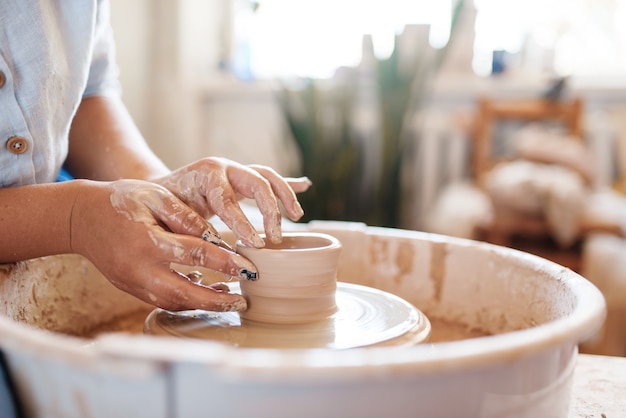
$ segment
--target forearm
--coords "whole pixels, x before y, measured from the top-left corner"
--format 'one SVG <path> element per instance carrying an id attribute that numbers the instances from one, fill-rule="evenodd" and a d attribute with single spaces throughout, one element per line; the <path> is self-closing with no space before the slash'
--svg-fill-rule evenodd
<path id="1" fill-rule="evenodd" d="M 0 189 L 0 263 L 19 261 L 49 255 L 67 253 L 71 252 L 70 229 L 73 204 L 79 193 L 84 193 L 88 183 L 83 181 L 71 181 L 69 182 L 26 186 Z"/>
<path id="2" fill-rule="evenodd" d="M 122 101 L 116 97 L 91 97 L 83 100 L 72 123 L 70 134 L 69 151 L 66 166 L 72 175 L 78 178 L 85 178 L 97 180 L 115 180 L 124 178 L 145 179 L 152 179 L 166 174 L 170 171 L 157 156 L 152 152 L 134 123 Z"/>

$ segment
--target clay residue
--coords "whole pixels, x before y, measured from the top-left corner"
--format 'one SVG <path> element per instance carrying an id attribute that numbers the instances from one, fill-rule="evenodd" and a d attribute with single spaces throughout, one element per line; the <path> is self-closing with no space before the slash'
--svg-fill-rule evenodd
<path id="1" fill-rule="evenodd" d="M 371 261 L 372 259 L 372 264 L 376 264 L 383 263 L 388 258 L 389 246 L 389 242 L 381 239 L 377 239 L 376 237 L 371 237 L 371 244 L 369 247 L 369 254 Z"/>
<path id="2" fill-rule="evenodd" d="M 487 331 L 459 322 L 445 318 L 429 317 L 431 325 L 431 333 L 429 341 L 432 343 L 458 341 L 492 335 Z M 115 319 L 109 322 L 102 324 L 79 336 L 85 338 L 95 338 L 100 335 L 120 332 L 139 335 L 143 333 L 144 321 L 146 317 L 150 312 L 144 309 Z"/>
<path id="3" fill-rule="evenodd" d="M 431 246 L 430 273 L 430 277 L 433 283 L 433 299 L 438 302 L 441 300 L 441 294 L 446 273 L 446 268 L 447 244 L 440 242 L 433 242 Z"/>
<path id="4" fill-rule="evenodd" d="M 402 279 L 406 274 L 411 272 L 413 262 L 415 254 L 415 248 L 411 245 L 400 245 L 396 253 L 395 263 L 396 263 L 399 272 L 395 275 L 394 280 L 397 284 L 401 283 Z"/>
<path id="5" fill-rule="evenodd" d="M 482 329 L 481 329 L 458 322 L 447 319 L 434 317 L 428 317 L 431 324 L 431 331 L 430 342 L 432 343 L 458 341 L 472 338 L 476 338 L 491 335 L 491 334 Z"/>
<path id="6" fill-rule="evenodd" d="M 415 247 L 410 242 L 399 242 L 399 244 L 393 244 L 388 240 L 372 237 L 368 248 L 369 256 L 372 265 L 380 266 L 380 269 L 390 276 L 396 284 L 400 284 L 405 276 L 411 274 L 416 253 Z"/>
<path id="7" fill-rule="evenodd" d="M 23 274 L 29 270 L 27 262 L 23 261 L 19 261 L 17 262 L 0 264 L 0 271 L 3 276 L 9 277 L 14 274 Z"/>
<path id="8" fill-rule="evenodd" d="M 145 319 L 152 309 L 152 307 L 146 307 L 119 317 L 114 318 L 108 322 L 101 323 L 77 336 L 84 338 L 94 338 L 102 334 L 119 332 L 133 334 L 143 334 L 144 323 Z"/>

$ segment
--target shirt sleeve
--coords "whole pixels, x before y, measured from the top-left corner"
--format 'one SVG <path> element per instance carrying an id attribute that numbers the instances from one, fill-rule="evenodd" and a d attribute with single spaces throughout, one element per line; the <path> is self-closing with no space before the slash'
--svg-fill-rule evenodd
<path id="1" fill-rule="evenodd" d="M 96 12 L 96 22 L 94 30 L 94 36 L 93 49 L 88 79 L 83 95 L 85 97 L 103 95 L 121 95 L 121 87 L 119 81 L 119 70 L 115 58 L 115 45 L 112 28 L 110 22 L 110 6 L 108 0 L 99 0 Z"/>

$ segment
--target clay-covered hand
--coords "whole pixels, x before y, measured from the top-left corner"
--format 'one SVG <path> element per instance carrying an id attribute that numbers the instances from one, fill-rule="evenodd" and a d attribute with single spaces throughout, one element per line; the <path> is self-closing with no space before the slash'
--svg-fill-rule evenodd
<path id="1" fill-rule="evenodd" d="M 155 181 L 170 190 L 180 199 L 195 210 L 206 219 L 216 214 L 247 246 L 264 247 L 264 242 L 246 217 L 238 203 L 241 197 L 254 199 L 263 217 L 266 235 L 273 243 L 282 241 L 281 224 L 282 218 L 278 202 L 281 202 L 289 219 L 296 221 L 304 214 L 295 194 L 307 190 L 311 183 L 308 178 L 284 178 L 271 168 L 260 165 L 243 165 L 224 158 L 208 157 L 183 167 Z"/>
<path id="2" fill-rule="evenodd" d="M 153 183 L 136 180 L 121 180 L 108 183 L 100 182 L 91 184 L 84 192 L 78 194 L 72 210 L 70 230 L 71 250 L 86 257 L 117 287 L 153 305 L 170 310 L 201 309 L 217 311 L 241 311 L 246 309 L 246 301 L 241 295 L 233 294 L 221 287 L 212 287 L 196 284 L 186 276 L 172 269 L 171 263 L 183 265 L 205 267 L 232 276 L 246 278 L 248 272 L 256 272 L 254 265 L 241 256 L 205 241 L 201 238 L 209 223 L 165 188 Z"/>

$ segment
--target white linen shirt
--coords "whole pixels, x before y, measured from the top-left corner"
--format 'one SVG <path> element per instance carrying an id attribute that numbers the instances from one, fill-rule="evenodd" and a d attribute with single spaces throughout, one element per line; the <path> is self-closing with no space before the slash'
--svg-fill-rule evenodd
<path id="1" fill-rule="evenodd" d="M 114 58 L 115 54 L 112 33 L 109 21 L 109 0 L 1 0 L 0 5 L 0 187 L 6 187 L 51 182 L 55 180 L 67 155 L 70 125 L 82 98 L 95 95 L 119 94 L 118 73 Z"/>

